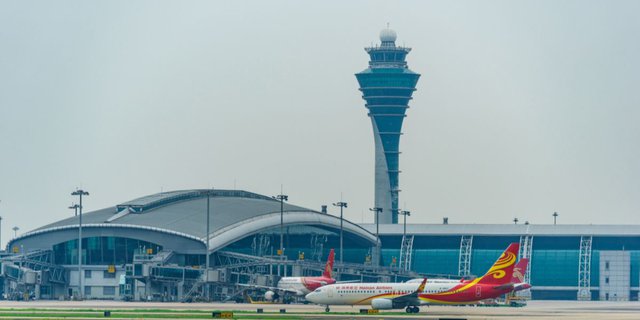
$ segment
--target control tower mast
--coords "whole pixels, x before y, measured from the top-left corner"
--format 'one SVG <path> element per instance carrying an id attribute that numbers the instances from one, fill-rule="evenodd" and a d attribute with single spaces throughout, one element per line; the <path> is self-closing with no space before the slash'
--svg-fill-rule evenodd
<path id="1" fill-rule="evenodd" d="M 388 28 L 380 32 L 381 45 L 364 49 L 370 56 L 369 67 L 356 75 L 369 116 L 372 122 L 375 145 L 375 207 L 383 208 L 379 218 L 381 224 L 398 223 L 399 163 L 399 141 L 402 134 L 401 129 L 408 104 L 416 87 L 420 74 L 411 71 L 408 67 L 405 59 L 411 48 L 395 46 L 397 36 L 395 31 Z"/>

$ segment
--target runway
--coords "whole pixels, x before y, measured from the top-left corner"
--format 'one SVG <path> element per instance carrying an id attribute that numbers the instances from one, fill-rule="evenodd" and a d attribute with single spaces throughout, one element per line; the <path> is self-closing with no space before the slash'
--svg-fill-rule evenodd
<path id="1" fill-rule="evenodd" d="M 60 314 L 60 317 L 83 319 L 102 317 L 102 311 L 109 310 L 113 312 L 112 318 L 146 318 L 144 312 L 151 312 L 155 315 L 180 315 L 180 318 L 211 318 L 210 311 L 235 311 L 234 318 L 305 319 L 471 319 L 589 319 L 640 319 L 640 302 L 604 302 L 598 301 L 590 302 L 568 301 L 529 301 L 528 305 L 523 307 L 483 307 L 461 306 L 439 306 L 421 307 L 421 312 L 417 314 L 405 314 L 403 310 L 381 311 L 375 315 L 359 315 L 359 309 L 369 309 L 361 306 L 332 306 L 330 313 L 325 313 L 323 306 L 295 304 L 286 305 L 272 304 L 200 303 L 156 303 L 89 300 L 87 301 L 31 301 L 27 302 L 11 301 L 0 301 L 0 317 L 18 318 L 22 312 L 26 317 L 35 316 L 34 312 L 48 313 L 53 315 Z M 78 313 L 78 317 L 67 315 L 74 312 Z M 286 314 L 280 314 L 280 309 L 286 309 Z M 264 313 L 257 313 L 258 308 L 262 308 Z"/>

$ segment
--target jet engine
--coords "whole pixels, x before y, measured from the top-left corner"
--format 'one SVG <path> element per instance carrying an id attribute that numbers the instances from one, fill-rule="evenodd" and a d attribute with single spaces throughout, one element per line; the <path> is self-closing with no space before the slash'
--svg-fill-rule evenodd
<path id="1" fill-rule="evenodd" d="M 397 303 L 395 305 L 391 299 L 383 298 L 372 299 L 371 304 L 372 308 L 375 309 L 381 310 L 388 309 L 397 309 L 402 308 L 405 306 Z"/>
<path id="2" fill-rule="evenodd" d="M 279 297 L 278 293 L 270 290 L 265 292 L 264 297 L 265 301 L 274 301 L 278 299 L 279 299 Z"/>

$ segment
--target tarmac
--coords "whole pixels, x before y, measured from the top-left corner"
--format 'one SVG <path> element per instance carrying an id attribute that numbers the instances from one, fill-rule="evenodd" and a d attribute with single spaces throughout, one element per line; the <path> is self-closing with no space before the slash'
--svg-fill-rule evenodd
<path id="1" fill-rule="evenodd" d="M 265 318 L 277 318 L 277 314 L 266 315 L 270 313 L 279 313 L 281 309 L 286 309 L 286 315 L 299 315 L 306 319 L 411 319 L 484 319 L 488 320 L 499 319 L 640 319 L 640 301 L 620 302 L 590 301 L 529 301 L 527 305 L 522 307 L 484 307 L 462 306 L 422 306 L 419 314 L 404 314 L 402 310 L 381 310 L 377 315 L 359 315 L 360 309 L 370 309 L 364 306 L 332 306 L 329 313 L 324 313 L 324 306 L 297 304 L 247 304 L 225 303 L 180 303 L 134 302 L 94 300 L 78 301 L 0 301 L 0 318 L 2 312 L 11 309 L 18 312 L 22 309 L 44 309 L 55 312 L 51 309 L 70 310 L 80 309 L 109 310 L 163 309 L 168 315 L 174 310 L 184 312 L 200 310 L 211 311 L 242 311 L 257 315 L 257 309 L 261 308 L 265 313 Z"/>

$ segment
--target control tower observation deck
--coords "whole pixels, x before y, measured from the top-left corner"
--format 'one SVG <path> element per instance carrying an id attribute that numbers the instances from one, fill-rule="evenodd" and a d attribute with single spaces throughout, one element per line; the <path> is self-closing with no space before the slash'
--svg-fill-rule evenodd
<path id="1" fill-rule="evenodd" d="M 375 145 L 375 206 L 383 209 L 379 215 L 379 223 L 383 224 L 398 223 L 399 195 L 399 145 L 402 125 L 408 105 L 420 76 L 408 68 L 405 58 L 412 48 L 395 46 L 396 32 L 387 28 L 380 32 L 381 45 L 364 49 L 370 56 L 369 68 L 355 75 L 359 83 L 363 98 L 366 102 L 365 106 L 369 111 L 368 115 L 371 119 L 373 128 Z"/>

